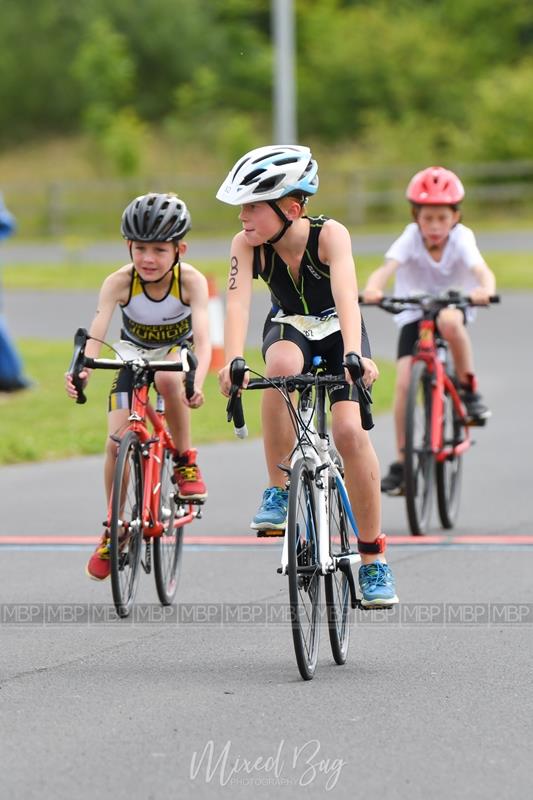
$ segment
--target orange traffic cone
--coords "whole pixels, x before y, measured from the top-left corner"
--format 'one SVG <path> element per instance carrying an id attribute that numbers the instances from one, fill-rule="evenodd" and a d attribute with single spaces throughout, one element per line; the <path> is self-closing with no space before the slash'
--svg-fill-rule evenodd
<path id="1" fill-rule="evenodd" d="M 218 372 L 224 365 L 224 316 L 223 303 L 218 291 L 215 279 L 211 276 L 206 276 L 208 281 L 209 301 L 209 316 L 210 332 L 212 351 L 210 366 L 210 371 Z"/>

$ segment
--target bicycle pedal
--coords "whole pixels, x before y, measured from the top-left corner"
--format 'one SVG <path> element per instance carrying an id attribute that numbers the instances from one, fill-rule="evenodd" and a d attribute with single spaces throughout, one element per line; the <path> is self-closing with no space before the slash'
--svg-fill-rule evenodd
<path id="1" fill-rule="evenodd" d="M 466 423 L 467 427 L 483 427 L 487 424 L 487 419 L 469 418 L 467 418 Z"/>
<path id="2" fill-rule="evenodd" d="M 285 533 L 284 529 L 266 529 L 262 530 L 257 530 L 256 533 L 257 538 L 279 538 L 284 537 Z"/>
<path id="3" fill-rule="evenodd" d="M 176 494 L 174 498 L 177 505 L 185 506 L 192 505 L 202 506 L 205 504 L 206 498 L 187 498 L 181 497 Z"/>
<path id="4" fill-rule="evenodd" d="M 362 611 L 391 611 L 396 608 L 397 604 L 387 605 L 371 605 L 369 606 L 363 605 L 361 600 L 357 599 L 355 608 L 357 608 Z M 354 608 L 354 606 L 351 607 Z"/>

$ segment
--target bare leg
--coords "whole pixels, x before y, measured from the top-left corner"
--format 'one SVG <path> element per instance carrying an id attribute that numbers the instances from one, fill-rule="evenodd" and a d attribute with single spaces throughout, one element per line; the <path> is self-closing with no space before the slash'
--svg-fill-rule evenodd
<path id="1" fill-rule="evenodd" d="M 164 372 L 156 374 L 157 389 L 165 401 L 165 415 L 169 430 L 173 439 L 177 451 L 180 455 L 191 448 L 190 408 L 183 403 L 182 396 L 184 389 L 182 376 L 174 373 Z M 170 355 L 166 357 L 170 360 Z"/>
<path id="2" fill-rule="evenodd" d="M 344 466 L 346 487 L 359 529 L 359 538 L 363 541 L 374 542 L 381 532 L 381 506 L 379 462 L 368 433 L 361 428 L 358 405 L 350 401 L 339 401 L 332 406 L 332 431 L 335 444 L 344 462 Z M 362 563 L 370 563 L 377 560 L 385 562 L 384 554 L 361 554 Z"/>
<path id="3" fill-rule="evenodd" d="M 445 309 L 439 314 L 438 323 L 439 330 L 443 338 L 447 340 L 449 344 L 457 376 L 460 383 L 468 383 L 468 375 L 474 372 L 472 347 L 468 333 L 464 323 L 464 319 L 462 313 L 456 309 Z"/>
<path id="4" fill-rule="evenodd" d="M 265 390 L 263 394 L 261 412 L 264 450 L 270 485 L 284 487 L 286 482 L 286 474 L 277 467 L 278 463 L 287 463 L 288 457 L 294 446 L 295 436 L 285 402 L 277 390 Z M 303 369 L 303 355 L 299 348 L 291 342 L 280 341 L 273 344 L 268 350 L 266 356 L 266 375 L 269 377 L 298 374 Z"/>

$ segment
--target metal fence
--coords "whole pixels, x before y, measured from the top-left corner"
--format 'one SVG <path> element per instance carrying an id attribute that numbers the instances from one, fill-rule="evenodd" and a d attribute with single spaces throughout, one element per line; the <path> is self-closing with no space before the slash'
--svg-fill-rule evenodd
<path id="1" fill-rule="evenodd" d="M 17 219 L 19 237 L 23 239 L 55 238 L 80 239 L 109 239 L 118 236 L 120 216 L 125 205 L 135 196 L 150 191 L 177 191 L 186 201 L 191 211 L 194 233 L 207 236 L 224 234 L 235 229 L 238 210 L 216 202 L 215 195 L 221 176 L 207 178 L 185 173 L 122 180 L 59 180 L 49 183 L 36 181 L 3 183 L 1 188 L 8 206 Z M 422 165 L 405 165 L 400 167 L 360 168 L 321 175 L 320 197 L 309 208 L 337 218 L 352 228 L 378 223 L 398 222 L 406 219 L 405 188 L 409 179 Z M 518 216 L 533 218 L 533 160 L 515 162 L 501 162 L 470 164 L 446 164 L 460 175 L 465 185 L 469 221 L 492 212 L 505 217 Z"/>

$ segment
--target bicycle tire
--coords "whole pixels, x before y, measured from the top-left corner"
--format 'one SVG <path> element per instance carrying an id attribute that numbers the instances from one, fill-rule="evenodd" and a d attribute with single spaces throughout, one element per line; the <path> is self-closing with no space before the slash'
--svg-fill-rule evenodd
<path id="1" fill-rule="evenodd" d="M 115 607 L 120 617 L 128 617 L 133 604 L 138 582 L 143 538 L 142 530 L 143 482 L 142 460 L 138 436 L 133 431 L 127 431 L 121 441 L 115 468 L 112 491 L 110 530 L 110 556 L 112 591 Z"/>
<path id="2" fill-rule="evenodd" d="M 352 570 L 350 563 L 325 576 L 325 593 L 330 644 L 334 660 L 339 665 L 343 665 L 347 658 L 350 636 L 350 614 L 351 602 L 350 583 L 347 572 Z M 335 478 L 330 476 L 329 483 L 328 512 L 330 544 L 330 554 L 337 557 L 350 552 L 349 533 L 343 502 Z M 332 457 L 337 466 L 342 467 L 339 455 L 335 452 Z"/>
<path id="3" fill-rule="evenodd" d="M 462 454 L 455 454 L 445 460 L 436 462 L 436 480 L 438 512 L 442 526 L 446 529 L 453 528 L 458 516 L 461 496 L 462 472 Z M 446 392 L 444 398 L 443 421 L 443 447 L 450 448 L 461 442 L 464 438 L 462 434 L 463 424 L 454 407 L 453 400 L 450 394 Z"/>
<path id="4" fill-rule="evenodd" d="M 317 529 L 313 483 L 308 464 L 302 457 L 294 465 L 291 472 L 288 500 L 288 513 L 286 535 L 288 539 L 288 571 L 291 620 L 293 640 L 297 663 L 301 675 L 304 680 L 312 679 L 315 671 L 318 658 L 320 631 L 320 572 L 317 560 L 318 552 Z"/>
<path id="5" fill-rule="evenodd" d="M 404 469 L 406 509 L 411 533 L 415 535 L 423 535 L 429 527 L 432 509 L 434 473 L 434 457 L 431 448 L 432 386 L 431 376 L 424 361 L 415 361 L 412 368 L 406 406 Z"/>
<path id="6" fill-rule="evenodd" d="M 175 527 L 176 512 L 178 508 L 175 497 L 176 493 L 176 487 L 172 480 L 174 467 L 173 452 L 166 448 L 163 453 L 160 479 L 161 485 L 160 492 L 159 515 L 164 527 L 163 533 L 153 539 L 153 558 L 154 572 L 157 594 L 162 605 L 167 606 L 172 604 L 175 598 L 180 576 L 183 544 L 184 526 Z"/>

